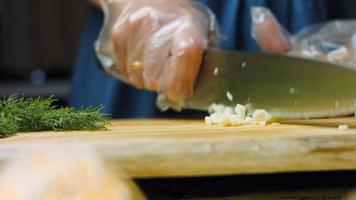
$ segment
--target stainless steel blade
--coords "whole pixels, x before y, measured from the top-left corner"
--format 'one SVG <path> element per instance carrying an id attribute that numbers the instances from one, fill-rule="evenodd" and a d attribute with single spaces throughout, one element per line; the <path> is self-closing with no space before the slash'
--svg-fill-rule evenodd
<path id="1" fill-rule="evenodd" d="M 354 113 L 356 105 L 356 70 L 343 66 L 311 60 L 271 54 L 239 52 L 207 51 L 203 63 L 196 85 L 194 96 L 186 101 L 186 107 L 191 109 L 206 110 L 213 103 L 221 103 L 232 106 L 238 103 L 247 105 L 250 112 L 258 108 L 265 109 L 275 117 L 280 118 L 305 118 L 330 117 Z M 233 100 L 229 101 L 226 95 L 229 91 L 233 96 Z M 217 67 L 218 73 L 214 74 Z"/>

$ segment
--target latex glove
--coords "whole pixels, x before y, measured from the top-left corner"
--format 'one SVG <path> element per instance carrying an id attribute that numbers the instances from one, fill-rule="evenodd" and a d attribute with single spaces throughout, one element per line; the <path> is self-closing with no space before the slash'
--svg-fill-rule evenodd
<path id="1" fill-rule="evenodd" d="M 253 25 L 252 28 L 252 35 L 255 39 L 263 51 L 271 53 L 286 54 L 292 56 L 300 57 L 341 64 L 356 69 L 356 20 L 336 20 L 324 23 L 314 25 L 303 28 L 300 32 L 292 36 L 280 25 L 275 17 L 268 8 L 260 7 L 253 7 L 252 12 Z"/>
<path id="2" fill-rule="evenodd" d="M 202 60 L 203 50 L 215 44 L 215 20 L 214 16 L 207 7 L 190 0 L 114 0 L 103 2 L 104 11 L 106 14 L 106 22 L 96 48 L 98 56 L 102 63 L 110 72 L 126 82 L 139 88 L 143 88 L 164 94 L 166 98 L 159 98 L 174 104 L 179 109 L 179 102 L 191 96 L 193 93 L 194 84 L 197 77 Z M 162 103 L 160 108 L 165 108 L 166 103 Z"/>
<path id="3" fill-rule="evenodd" d="M 289 41 L 289 35 L 278 22 L 274 16 L 269 9 L 262 7 L 253 7 L 251 13 L 252 11 L 252 19 L 253 23 L 252 28 L 252 35 L 262 50 L 266 52 L 273 53 L 287 53 L 291 48 Z"/>

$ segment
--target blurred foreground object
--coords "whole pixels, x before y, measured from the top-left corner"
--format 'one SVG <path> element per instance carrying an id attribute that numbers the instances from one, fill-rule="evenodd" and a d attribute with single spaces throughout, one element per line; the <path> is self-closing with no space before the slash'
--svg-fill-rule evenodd
<path id="1" fill-rule="evenodd" d="M 107 168 L 94 151 L 88 148 L 67 146 L 64 152 L 63 148 L 46 148 L 38 149 L 28 153 L 22 154 L 21 156 L 6 163 L 0 175 L 0 199 L 15 200 L 30 199 L 66 199 L 70 200 L 78 199 L 87 200 L 85 199 L 98 200 L 104 199 L 111 200 L 139 200 L 144 199 L 142 195 L 133 184 L 128 179 L 122 178 L 117 174 L 113 173 Z"/>

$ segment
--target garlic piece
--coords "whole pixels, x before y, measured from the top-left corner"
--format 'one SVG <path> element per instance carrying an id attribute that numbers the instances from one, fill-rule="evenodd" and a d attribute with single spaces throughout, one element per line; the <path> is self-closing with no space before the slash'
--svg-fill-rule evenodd
<path id="1" fill-rule="evenodd" d="M 243 124 L 248 125 L 254 124 L 255 123 L 255 119 L 254 119 L 250 117 L 246 117 L 244 120 Z"/>
<path id="2" fill-rule="evenodd" d="M 221 104 L 217 104 L 213 103 L 209 108 L 208 111 L 209 109 L 209 113 L 223 113 L 225 109 L 225 106 Z"/>
<path id="3" fill-rule="evenodd" d="M 234 114 L 234 109 L 231 107 L 225 107 L 223 113 L 224 114 Z"/>
<path id="4" fill-rule="evenodd" d="M 247 63 L 248 62 L 243 62 L 241 65 L 241 69 L 244 69 L 246 67 Z"/>
<path id="5" fill-rule="evenodd" d="M 211 117 L 207 116 L 205 118 L 205 124 L 211 126 L 213 123 Z"/>
<path id="6" fill-rule="evenodd" d="M 230 125 L 233 117 L 233 115 L 229 113 L 225 113 L 223 114 L 222 115 L 221 120 L 221 124 L 226 125 Z"/>
<path id="7" fill-rule="evenodd" d="M 349 126 L 344 124 L 340 124 L 338 127 L 338 130 L 345 131 L 343 130 L 348 130 L 349 128 Z"/>
<path id="8" fill-rule="evenodd" d="M 229 101 L 233 101 L 233 96 L 228 90 L 226 93 L 226 97 L 227 97 Z"/>
<path id="9" fill-rule="evenodd" d="M 215 67 L 214 70 L 214 75 L 217 76 L 219 72 L 219 68 L 217 67 Z"/>
<path id="10" fill-rule="evenodd" d="M 235 114 L 235 115 L 232 116 L 231 123 L 232 126 L 239 126 L 243 124 L 244 123 L 244 119 L 239 116 Z"/>
<path id="11" fill-rule="evenodd" d="M 255 121 L 260 122 L 264 122 L 262 121 L 266 122 L 271 119 L 271 115 L 264 110 L 262 109 L 259 109 L 255 110 L 252 116 Z"/>
<path id="12" fill-rule="evenodd" d="M 238 104 L 236 105 L 234 111 L 235 109 L 235 114 L 236 114 L 238 118 L 243 119 L 245 119 L 246 115 L 246 107 L 240 104 Z"/>
<path id="13" fill-rule="evenodd" d="M 213 124 L 218 124 L 222 122 L 222 114 L 220 113 L 214 113 L 210 115 L 211 120 Z"/>
<path id="14" fill-rule="evenodd" d="M 262 121 L 258 122 L 258 125 L 261 126 L 266 126 L 266 121 Z"/>

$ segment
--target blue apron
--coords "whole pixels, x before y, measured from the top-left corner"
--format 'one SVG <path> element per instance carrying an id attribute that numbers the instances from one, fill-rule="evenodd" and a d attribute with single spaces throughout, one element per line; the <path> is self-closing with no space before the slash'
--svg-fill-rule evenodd
<path id="1" fill-rule="evenodd" d="M 101 11 L 95 8 L 90 8 L 89 15 L 86 22 L 80 43 L 79 52 L 75 66 L 72 79 L 72 86 L 70 96 L 70 102 L 71 106 L 78 108 L 89 106 L 105 105 L 104 112 L 109 113 L 115 118 L 134 118 L 157 117 L 190 117 L 194 116 L 201 117 L 204 113 L 190 111 L 186 111 L 179 113 L 172 111 L 162 113 L 155 107 L 156 94 L 145 90 L 138 90 L 119 81 L 103 73 L 97 65 L 93 45 L 98 36 L 102 24 L 103 18 Z M 250 10 L 251 6 L 264 6 L 269 7 L 276 16 L 283 26 L 293 33 L 308 25 L 327 20 L 330 16 L 328 10 L 329 0 L 218 0 L 199 0 L 210 7 L 217 16 L 224 39 L 221 44 L 222 48 L 227 49 L 238 49 L 250 51 L 258 51 L 259 49 L 257 45 L 251 36 L 251 23 Z"/>

